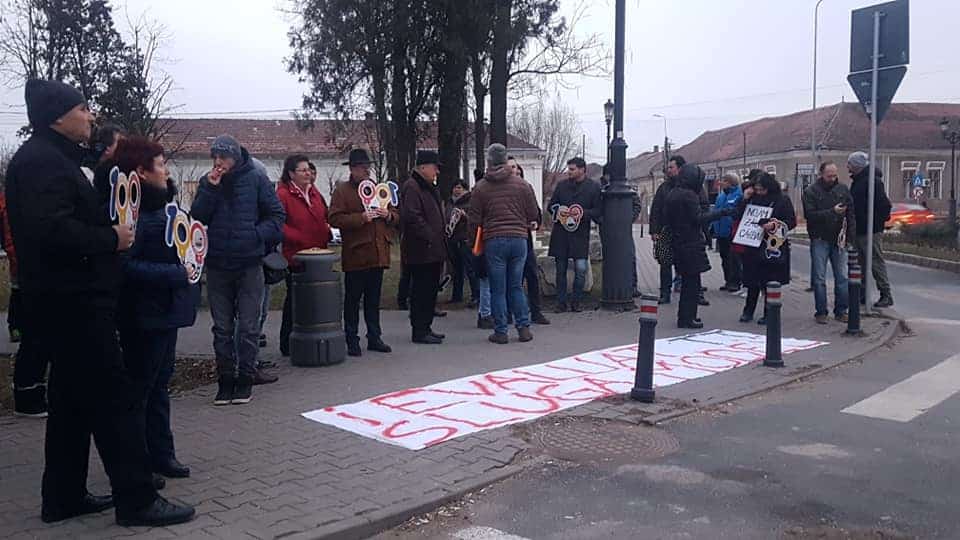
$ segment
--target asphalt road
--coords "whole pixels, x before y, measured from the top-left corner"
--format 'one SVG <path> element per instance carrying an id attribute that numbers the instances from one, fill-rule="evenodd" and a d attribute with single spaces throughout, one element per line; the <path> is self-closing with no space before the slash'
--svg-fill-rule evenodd
<path id="1" fill-rule="evenodd" d="M 625 538 L 688 539 L 800 539 L 959 538 L 960 466 L 956 451 L 960 444 L 960 312 L 960 279 L 957 275 L 895 264 L 889 266 L 898 311 L 911 321 L 913 333 L 863 359 L 797 384 L 714 411 L 676 421 L 658 428 L 677 441 L 679 451 L 654 460 L 634 456 L 606 461 L 595 455 L 571 462 L 542 457 L 548 461 L 440 513 L 422 518 L 376 538 L 492 540 Z M 805 250 L 797 249 L 795 269 L 809 264 Z"/>

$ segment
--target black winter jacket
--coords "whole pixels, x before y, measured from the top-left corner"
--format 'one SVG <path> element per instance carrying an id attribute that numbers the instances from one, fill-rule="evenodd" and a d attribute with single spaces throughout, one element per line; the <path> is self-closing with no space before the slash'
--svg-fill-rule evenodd
<path id="1" fill-rule="evenodd" d="M 649 229 L 651 234 L 659 234 L 666 223 L 665 214 L 664 215 L 667 197 L 671 191 L 678 186 L 679 179 L 675 178 L 666 178 L 657 189 L 653 198 L 651 205 L 649 220 Z"/>
<path id="2" fill-rule="evenodd" d="M 749 288 L 764 288 L 769 281 L 776 281 L 782 284 L 787 284 L 790 280 L 790 243 L 788 239 L 780 248 L 779 257 L 767 257 L 766 242 L 762 242 L 759 248 L 747 247 L 741 257 L 743 265 L 743 284 Z M 773 208 L 772 217 L 782 221 L 790 231 L 796 227 L 796 214 L 790 198 L 778 190 L 763 196 L 754 195 L 749 199 L 742 200 L 737 210 L 738 219 L 742 217 L 747 205 L 767 206 Z"/>
<path id="3" fill-rule="evenodd" d="M 176 191 L 171 182 L 166 191 L 160 192 L 147 186 L 142 187 L 141 210 L 137 224 L 136 238 L 131 250 L 122 257 L 123 271 L 123 285 L 120 303 L 119 328 L 131 327 L 140 330 L 164 330 L 188 327 L 194 324 L 200 297 L 200 285 L 189 283 L 175 246 L 169 247 L 165 241 L 167 216 L 165 210 L 166 203 L 172 200 Z"/>
<path id="4" fill-rule="evenodd" d="M 93 186 L 80 169 L 81 147 L 48 128 L 40 128 L 16 152 L 8 167 L 5 189 L 11 228 L 19 262 L 19 283 L 24 292 L 51 294 L 90 294 L 104 299 L 112 305 L 116 301 L 120 272 L 116 234 Z"/>
<path id="5" fill-rule="evenodd" d="M 804 190 L 802 200 L 804 216 L 807 222 L 807 230 L 811 239 L 818 239 L 833 243 L 837 242 L 840 233 L 843 227 L 844 216 L 847 220 L 847 238 L 852 241 L 852 234 L 855 230 L 856 217 L 854 211 L 854 204 L 849 189 L 843 184 L 838 182 L 830 187 L 821 179 L 819 179 Z M 843 204 L 847 206 L 844 215 L 837 214 L 833 208 L 838 204 Z"/>
<path id="6" fill-rule="evenodd" d="M 850 190 L 853 200 L 856 222 L 856 229 L 858 237 L 867 235 L 868 195 L 869 184 L 867 180 L 869 173 L 869 168 L 865 168 L 857 174 L 853 176 Z M 877 168 L 875 177 L 874 212 L 873 233 L 880 233 L 884 232 L 884 224 L 889 219 L 892 206 L 886 194 L 882 180 L 882 172 Z"/>
<path id="7" fill-rule="evenodd" d="M 585 259 L 589 257 L 589 250 L 591 222 L 599 223 L 602 216 L 601 188 L 598 182 L 585 177 L 582 182 L 578 183 L 570 179 L 560 182 L 556 187 L 547 208 L 549 214 L 553 219 L 553 224 L 548 255 L 552 257 L 563 258 Z M 563 224 L 555 220 L 555 207 L 562 206 L 571 206 L 575 204 L 580 205 L 583 209 L 583 215 L 578 227 L 573 233 L 564 228 Z"/>
<path id="8" fill-rule="evenodd" d="M 697 165 L 687 164 L 682 167 L 678 178 L 677 187 L 668 193 L 663 210 L 663 225 L 669 227 L 675 266 L 681 275 L 698 274 L 710 270 L 710 264 L 706 252 L 705 238 L 703 230 L 703 225 L 732 213 L 732 209 L 713 212 L 705 212 L 701 204 L 701 195 L 703 188 L 703 172 Z"/>
<path id="9" fill-rule="evenodd" d="M 282 229 L 286 220 L 286 216 L 273 185 L 267 176 L 254 165 L 245 147 L 242 151 L 243 158 L 234 168 L 223 176 L 219 184 L 215 186 L 209 183 L 206 174 L 201 178 L 197 194 L 190 210 L 191 216 L 208 227 L 209 244 L 205 266 L 223 270 L 239 270 L 262 264 L 262 259 L 269 247 L 279 245 L 283 239 Z"/>

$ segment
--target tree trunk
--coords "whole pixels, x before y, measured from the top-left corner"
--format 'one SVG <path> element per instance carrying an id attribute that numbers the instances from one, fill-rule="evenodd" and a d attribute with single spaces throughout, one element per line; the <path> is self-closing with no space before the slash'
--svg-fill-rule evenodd
<path id="1" fill-rule="evenodd" d="M 400 184 L 408 178 L 411 167 L 409 147 L 408 111 L 407 96 L 407 82 L 406 65 L 407 45 L 404 35 L 404 27 L 406 18 L 398 14 L 395 21 L 394 41 L 392 59 L 391 101 L 392 129 L 391 135 L 396 149 L 395 161 L 397 172 L 396 180 Z"/>
<path id="2" fill-rule="evenodd" d="M 485 165 L 486 128 L 485 119 L 485 102 L 488 89 L 483 83 L 484 60 L 478 55 L 473 58 L 472 70 L 473 78 L 473 93 L 476 104 L 476 108 L 474 122 L 474 135 L 476 170 L 485 171 Z"/>
<path id="3" fill-rule="evenodd" d="M 462 137 L 463 127 L 463 113 L 466 106 L 466 82 L 467 60 L 462 51 L 451 51 L 446 51 L 442 87 L 440 92 L 438 108 L 438 150 L 441 163 L 438 187 L 444 199 L 450 196 L 453 184 L 460 176 L 460 160 L 463 143 Z"/>
<path id="4" fill-rule="evenodd" d="M 393 138 L 390 133 L 390 124 L 386 104 L 386 87 L 387 81 L 386 68 L 384 64 L 377 64 L 372 68 L 374 106 L 377 126 L 378 152 L 383 152 L 386 156 L 387 163 L 386 172 L 387 179 L 396 179 L 398 175 L 396 159 L 396 150 Z"/>
<path id="5" fill-rule="evenodd" d="M 511 8 L 512 0 L 496 0 L 496 13 L 494 27 L 492 67 L 490 85 L 491 107 L 491 124 L 490 143 L 496 143 L 507 144 L 507 129 L 506 125 L 507 107 L 507 91 L 509 67 L 508 62 L 508 54 L 511 42 L 512 25 L 511 20 Z"/>

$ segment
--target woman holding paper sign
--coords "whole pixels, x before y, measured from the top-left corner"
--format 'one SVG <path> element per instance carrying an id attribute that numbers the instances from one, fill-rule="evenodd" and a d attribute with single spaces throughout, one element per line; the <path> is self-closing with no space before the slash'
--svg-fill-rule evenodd
<path id="1" fill-rule="evenodd" d="M 681 278 L 680 304 L 678 310 L 678 328 L 703 329 L 703 322 L 697 317 L 698 301 L 701 291 L 701 283 L 700 274 L 709 270 L 710 266 L 706 251 L 706 245 L 703 225 L 732 214 L 736 211 L 732 207 L 712 212 L 703 212 L 700 202 L 700 194 L 703 190 L 704 174 L 701 168 L 692 164 L 685 164 L 680 169 L 678 186 L 667 194 L 664 213 L 665 223 L 671 233 L 671 245 L 674 258 L 674 263 Z"/>
<path id="2" fill-rule="evenodd" d="M 758 177 L 750 194 L 746 194 L 738 209 L 740 224 L 736 234 L 741 237 L 743 228 L 749 225 L 750 220 L 743 218 L 747 213 L 763 211 L 763 215 L 770 215 L 759 219 L 756 223 L 759 227 L 760 241 L 757 247 L 747 246 L 742 254 L 743 270 L 743 283 L 748 289 L 747 299 L 740 322 L 751 322 L 762 290 L 765 294 L 766 284 L 772 280 L 785 285 L 790 281 L 790 245 L 786 234 L 796 226 L 796 214 L 790 198 L 782 193 L 781 185 L 774 177 L 767 173 L 762 173 Z M 761 316 L 757 323 L 765 325 L 765 317 Z"/>
<path id="3" fill-rule="evenodd" d="M 168 386 L 173 373 L 178 329 L 193 326 L 201 292 L 198 284 L 192 284 L 199 269 L 190 264 L 182 263 L 176 246 L 168 246 L 165 238 L 168 216 L 165 208 L 174 198 L 177 189 L 168 178 L 163 147 L 152 141 L 139 137 L 131 137 L 121 141 L 116 154 L 119 169 L 131 177 L 135 173 L 140 178 L 141 193 L 139 218 L 137 222 L 135 242 L 123 261 L 123 281 L 118 319 L 120 337 L 125 365 L 139 385 L 145 407 L 145 438 L 153 472 L 171 478 L 185 478 L 191 471 L 177 460 L 170 423 L 170 405 Z"/>

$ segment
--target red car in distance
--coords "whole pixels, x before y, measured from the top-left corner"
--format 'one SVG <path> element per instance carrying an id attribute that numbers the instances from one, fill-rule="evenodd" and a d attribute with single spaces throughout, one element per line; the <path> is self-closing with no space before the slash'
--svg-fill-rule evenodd
<path id="1" fill-rule="evenodd" d="M 893 203 L 890 218 L 885 224 L 885 228 L 890 229 L 897 229 L 904 225 L 915 225 L 933 222 L 937 219 L 937 215 L 929 209 L 920 204 L 904 203 Z"/>

